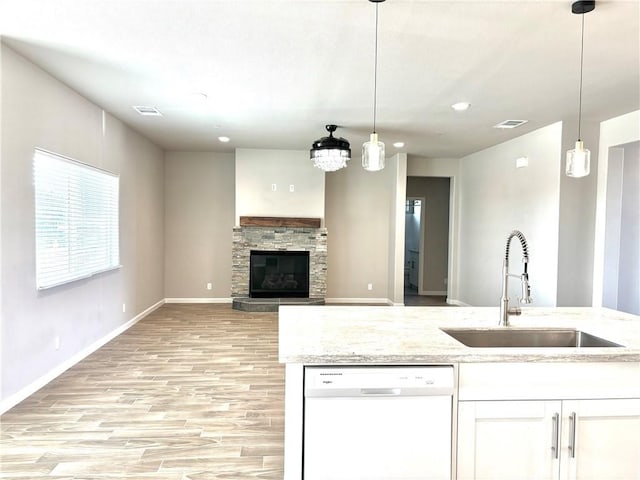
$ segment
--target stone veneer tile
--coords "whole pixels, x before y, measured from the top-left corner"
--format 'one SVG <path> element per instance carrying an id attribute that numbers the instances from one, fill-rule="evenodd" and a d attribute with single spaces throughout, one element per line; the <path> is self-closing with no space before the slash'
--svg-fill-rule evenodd
<path id="1" fill-rule="evenodd" d="M 247 297 L 249 293 L 249 259 L 251 250 L 309 251 L 310 273 L 309 298 L 326 298 L 327 242 L 327 228 L 248 227 L 234 227 L 233 232 L 232 261 L 232 297 Z"/>

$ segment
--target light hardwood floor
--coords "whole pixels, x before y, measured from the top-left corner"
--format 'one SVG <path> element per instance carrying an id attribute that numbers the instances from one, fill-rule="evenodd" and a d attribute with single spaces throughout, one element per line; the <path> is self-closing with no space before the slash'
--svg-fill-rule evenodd
<path id="1" fill-rule="evenodd" d="M 226 305 L 165 305 L 59 377 L 1 417 L 0 478 L 129 479 L 203 480 L 210 479 L 283 479 L 284 367 L 277 362 L 277 313 L 241 313 Z"/>

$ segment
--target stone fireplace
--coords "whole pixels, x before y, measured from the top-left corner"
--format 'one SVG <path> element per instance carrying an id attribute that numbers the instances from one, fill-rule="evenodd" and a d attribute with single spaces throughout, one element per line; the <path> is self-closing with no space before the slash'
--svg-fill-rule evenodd
<path id="1" fill-rule="evenodd" d="M 320 218 L 255 217 L 240 217 L 240 226 L 234 227 L 233 232 L 232 259 L 232 288 L 231 295 L 234 300 L 234 308 L 238 307 L 240 299 L 250 299 L 250 259 L 252 251 L 272 251 L 308 252 L 309 258 L 308 303 L 323 303 L 326 295 L 327 260 L 327 229 L 320 227 Z M 294 303 L 306 303 L 301 299 L 297 299 Z M 253 303 L 259 303 L 265 299 L 256 299 Z M 277 299 L 276 306 L 284 299 Z"/>

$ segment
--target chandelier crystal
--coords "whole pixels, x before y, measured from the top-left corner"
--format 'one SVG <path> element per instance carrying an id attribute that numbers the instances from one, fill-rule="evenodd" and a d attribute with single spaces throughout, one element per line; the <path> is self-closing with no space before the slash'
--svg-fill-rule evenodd
<path id="1" fill-rule="evenodd" d="M 328 137 L 323 137 L 313 143 L 310 152 L 310 158 L 313 162 L 314 166 L 326 172 L 332 172 L 343 168 L 347 166 L 347 162 L 351 159 L 351 153 L 349 141 L 341 137 L 334 137 L 333 132 L 337 129 L 337 125 L 326 125 L 325 129 L 330 132 Z"/>

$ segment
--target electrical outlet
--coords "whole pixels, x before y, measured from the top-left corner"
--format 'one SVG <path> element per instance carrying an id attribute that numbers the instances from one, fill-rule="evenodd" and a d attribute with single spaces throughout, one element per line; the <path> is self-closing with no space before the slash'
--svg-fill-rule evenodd
<path id="1" fill-rule="evenodd" d="M 54 344 L 55 350 L 59 350 L 60 346 L 60 336 L 58 335 L 57 334 L 54 338 Z"/>
<path id="2" fill-rule="evenodd" d="M 126 313 L 126 305 L 124 302 L 122 305 L 122 312 L 125 313 Z"/>
<path id="3" fill-rule="evenodd" d="M 295 185 L 291 184 L 290 186 L 289 184 L 289 192 L 293 192 L 291 193 L 295 192 Z"/>
<path id="4" fill-rule="evenodd" d="M 275 184 L 271 184 L 271 189 L 273 192 L 277 191 L 277 184 L 273 183 Z"/>
<path id="5" fill-rule="evenodd" d="M 212 290 L 212 283 L 208 282 L 206 286 L 207 290 Z"/>
<path id="6" fill-rule="evenodd" d="M 373 285 L 372 283 L 368 283 L 367 288 L 370 291 L 374 290 L 373 289 Z"/>

